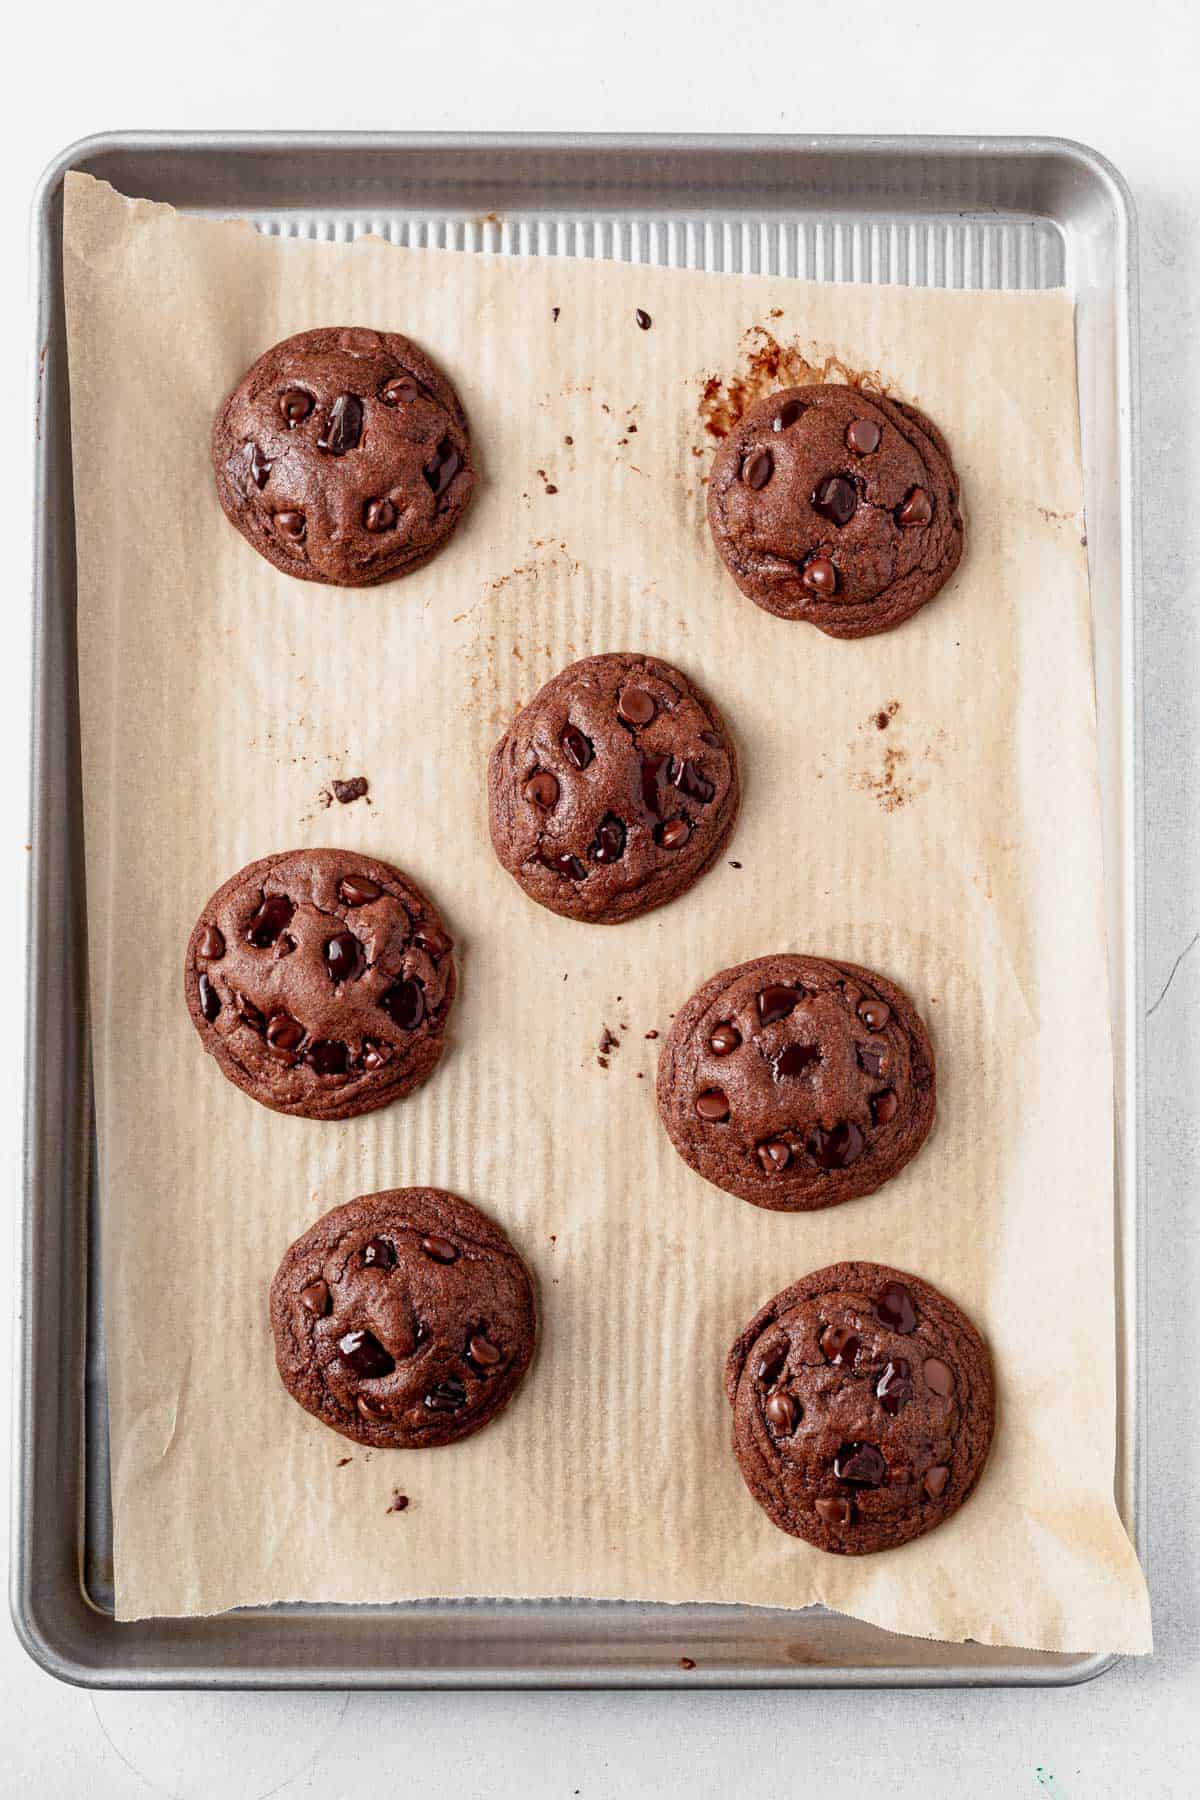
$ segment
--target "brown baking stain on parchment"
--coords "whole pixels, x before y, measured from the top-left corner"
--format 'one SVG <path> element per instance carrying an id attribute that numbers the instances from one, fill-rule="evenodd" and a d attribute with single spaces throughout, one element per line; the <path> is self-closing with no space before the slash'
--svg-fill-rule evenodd
<path id="1" fill-rule="evenodd" d="M 924 745 L 915 744 L 908 722 L 901 717 L 901 703 L 894 699 L 870 714 L 858 727 L 858 734 L 850 747 L 850 786 L 871 795 L 885 813 L 894 813 L 906 807 L 930 789 L 933 771 L 941 765 L 946 733 L 940 727 Z M 889 733 L 885 740 L 877 735 L 882 731 Z"/>
<path id="2" fill-rule="evenodd" d="M 817 362 L 810 359 L 818 354 L 810 344 L 807 356 L 796 339 L 785 345 L 763 325 L 756 325 L 743 332 L 739 368 L 730 375 L 711 374 L 704 378 L 698 411 L 706 435 L 717 440 L 725 438 L 755 401 L 778 389 L 838 382 L 868 393 L 886 394 L 888 388 L 878 371 L 855 370 L 832 353 Z"/>

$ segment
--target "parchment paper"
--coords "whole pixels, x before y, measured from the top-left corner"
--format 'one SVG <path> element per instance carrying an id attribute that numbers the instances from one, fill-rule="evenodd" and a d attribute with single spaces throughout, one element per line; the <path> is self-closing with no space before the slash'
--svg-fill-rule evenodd
<path id="1" fill-rule="evenodd" d="M 1069 300 L 1062 294 L 964 294 L 707 275 L 600 263 L 267 240 L 243 225 L 198 221 L 69 176 L 66 229 L 92 996 L 103 1222 L 118 1617 L 207 1612 L 256 1601 L 565 1595 L 832 1606 L 905 1633 L 1072 1651 L 1150 1648 L 1147 1590 L 1112 1500 L 1115 1434 L 1111 1088 L 1091 656 Z M 919 1271 L 963 1305 L 991 1341 L 999 1387 L 996 1445 L 977 1494 L 949 1524 L 897 1553 L 831 1558 L 777 1531 L 746 1493 L 732 1456 L 720 1373 L 729 1341 L 762 1301 L 802 1272 L 847 1257 Z M 182 950 L 207 895 L 250 858 L 305 843 L 355 846 L 398 862 L 434 895 L 458 944 L 462 989 L 441 1069 L 409 1102 L 337 1126 L 278 1117 L 251 1103 L 202 1055 L 181 996 Z M 704 520 L 704 383 L 744 373 L 756 326 L 819 366 L 831 352 L 928 409 L 946 431 L 963 482 L 968 553 L 944 595 L 897 632 L 849 644 L 769 617 L 739 595 L 714 554 Z M 918 1159 L 876 1196 L 808 1217 L 761 1212 L 702 1182 L 672 1151 L 654 1110 L 655 1030 L 718 967 L 784 947 L 850 957 L 899 978 L 929 1021 L 939 1061 L 939 1123 Z M 538 1274 L 543 1333 L 535 1370 L 503 1419 L 460 1446 L 368 1455 L 305 1416 L 276 1379 L 266 1287 L 286 1244 L 323 1210 L 360 1192 L 409 1183 L 447 1185 L 500 1219 Z M 284 334 L 328 322 L 399 328 L 428 346 L 463 394 L 485 478 L 466 525 L 430 566 L 398 583 L 352 593 L 291 581 L 259 559 L 219 513 L 207 455 L 213 411 L 252 359 Z M 486 830 L 485 756 L 514 709 L 567 660 L 612 648 L 646 649 L 677 663 L 711 690 L 741 744 L 746 799 L 726 860 L 672 906 L 620 928 L 588 928 L 536 909 L 494 862 Z M 325 806 L 329 779 L 367 775 L 371 802 Z M 596 1053 L 605 1026 L 621 1040 L 603 1068 Z"/>

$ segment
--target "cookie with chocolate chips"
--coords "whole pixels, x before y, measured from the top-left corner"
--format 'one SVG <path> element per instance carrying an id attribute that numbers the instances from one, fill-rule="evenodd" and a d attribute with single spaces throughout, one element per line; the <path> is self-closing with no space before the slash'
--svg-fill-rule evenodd
<path id="1" fill-rule="evenodd" d="M 384 862 L 348 851 L 313 848 L 275 855 L 249 865 L 225 883 L 206 905 L 189 939 L 185 965 L 185 998 L 202 1041 L 228 1079 L 271 1110 L 314 1119 L 345 1119 L 383 1106 L 409 1093 L 429 1076 L 442 1054 L 456 982 L 451 940 L 432 904 L 407 876 Z"/>
<path id="2" fill-rule="evenodd" d="M 931 1129 L 935 1111 L 935 1059 L 927 1031 L 910 999 L 893 981 L 853 964 L 782 953 L 751 961 L 715 974 L 679 1010 L 663 1047 L 657 1077 L 658 1113 L 678 1153 L 703 1178 L 755 1205 L 774 1210 L 815 1210 L 875 1192 L 916 1154 Z"/>
<path id="3" fill-rule="evenodd" d="M 288 1248 L 271 1285 L 270 1312 L 278 1372 L 289 1393 L 307 1412 L 344 1436 L 375 1448 L 420 1448 L 447 1444 L 466 1437 L 491 1421 L 511 1400 L 531 1360 L 537 1338 L 534 1293 L 530 1272 L 503 1231 L 469 1203 L 439 1189 L 411 1188 L 362 1196 L 324 1214 Z"/>
<path id="4" fill-rule="evenodd" d="M 579 660 L 549 681 L 515 719 L 492 753 L 489 766 L 490 828 L 496 856 L 529 896 L 557 914 L 594 923 L 616 923 L 638 916 L 676 897 L 695 882 L 722 852 L 736 819 L 740 791 L 736 752 L 717 709 L 681 671 L 648 655 L 619 652 Z"/>
<path id="5" fill-rule="evenodd" d="M 740 589 L 765 610 L 783 618 L 811 623 L 832 637 L 853 638 L 886 631 L 906 620 L 937 593 L 958 566 L 964 544 L 958 481 L 945 440 L 935 425 L 913 406 L 845 386 L 830 384 L 780 391 L 752 405 L 716 452 L 708 487 L 708 515 L 715 546 Z"/>
<path id="6" fill-rule="evenodd" d="M 352 588 L 384 582 L 414 570 L 436 552 L 455 529 L 467 505 L 475 482 L 466 417 L 453 386 L 419 347 L 398 334 L 345 326 L 310 330 L 284 340 L 258 358 L 225 401 L 213 426 L 212 453 L 218 496 L 226 515 L 252 546 L 278 568 L 300 578 Z"/>
<path id="7" fill-rule="evenodd" d="M 873 1263 L 849 1262 L 812 1272 L 771 1299 L 739 1335 L 728 1355 L 724 1382 L 733 1413 L 733 1447 L 747 1487 L 777 1527 L 833 1554 L 862 1554 L 897 1547 L 939 1525 L 958 1509 L 974 1488 L 988 1455 L 994 1427 L 994 1394 L 989 1354 L 976 1328 L 954 1303 L 922 1279 Z"/>

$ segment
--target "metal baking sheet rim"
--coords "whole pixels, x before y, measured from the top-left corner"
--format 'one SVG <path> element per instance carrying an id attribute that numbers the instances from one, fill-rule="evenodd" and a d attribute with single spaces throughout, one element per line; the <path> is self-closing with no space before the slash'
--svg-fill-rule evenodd
<path id="1" fill-rule="evenodd" d="M 832 1620 L 822 1609 L 764 1614 L 762 1609 L 621 1602 L 415 1602 L 393 1608 L 276 1607 L 194 1619 L 118 1623 L 91 1600 L 83 1578 L 86 1484 L 83 1397 L 87 1296 L 87 1200 L 92 1138 L 81 826 L 71 816 L 71 726 L 77 730 L 73 628 L 74 569 L 69 480 L 56 518 L 49 503 L 56 458 L 69 457 L 69 410 L 61 330 L 61 189 L 67 170 L 124 155 L 358 155 L 548 153 L 558 157 L 718 158 L 788 157 L 799 166 L 862 162 L 871 169 L 968 160 L 984 169 L 1059 165 L 1068 182 L 1088 183 L 1111 213 L 1119 603 L 1117 669 L 1120 710 L 1116 843 L 1106 843 L 1106 890 L 1117 884 L 1121 923 L 1110 951 L 1114 992 L 1126 1028 L 1117 1069 L 1115 1163 L 1118 1417 L 1116 1487 L 1126 1525 L 1146 1564 L 1144 1303 L 1147 1248 L 1143 1146 L 1143 977 L 1142 736 L 1136 227 L 1132 197 L 1119 171 L 1089 147 L 1056 138 L 598 136 L 507 134 L 113 133 L 81 139 L 51 162 L 33 206 L 35 471 L 30 875 L 25 1063 L 26 1117 L 15 1365 L 11 1610 L 18 1637 L 35 1662 L 58 1679 L 84 1686 L 416 1688 L 1069 1685 L 1093 1679 L 1122 1659 L 1113 1653 L 1051 1656 L 1013 1649 L 973 1663 L 959 1646 L 906 1638 L 861 1625 L 874 1650 L 858 1663 L 822 1664 L 801 1647 L 798 1659 L 682 1666 L 679 1653 L 716 1636 L 758 1638 L 763 1622 Z M 288 1654 L 285 1639 L 302 1622 L 336 1642 L 338 1620 L 373 1615 L 404 1626 L 456 1616 L 468 1619 L 467 1646 L 498 1620 L 528 1659 L 520 1663 L 444 1657 L 404 1667 L 386 1657 L 360 1667 Z M 555 1653 L 578 1643 L 584 1623 L 627 1618 L 604 1661 L 564 1659 Z M 204 1657 L 204 1639 L 231 1626 L 275 1656 Z M 74 949 L 71 991 L 53 996 L 50 984 Z M 876 212 L 899 211 L 898 200 L 877 195 Z M 953 212 L 943 195 L 933 214 Z"/>

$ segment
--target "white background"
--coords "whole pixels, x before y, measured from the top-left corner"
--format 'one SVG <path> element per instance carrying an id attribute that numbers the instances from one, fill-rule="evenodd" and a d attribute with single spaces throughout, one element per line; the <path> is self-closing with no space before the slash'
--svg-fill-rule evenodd
<path id="1" fill-rule="evenodd" d="M 1119 6 L 1112 0 L 1021 0 L 975 9 L 969 0 L 829 0 L 807 5 L 701 0 L 420 1 L 213 0 L 194 6 L 65 3 L 10 9 L 1 126 L 0 532 L 7 583 L 0 675 L 0 1000 L 5 1056 L 0 1088 L 0 1166 L 15 1244 L 20 1132 L 19 1074 L 27 783 L 29 403 L 28 206 L 39 171 L 66 142 L 105 128 L 319 128 L 1041 133 L 1081 138 L 1110 155 L 1133 185 L 1141 222 L 1145 583 L 1148 971 L 1149 1030 L 1151 1575 L 1158 1653 L 1081 1689 L 1056 1692 L 434 1695 L 92 1695 L 58 1686 L 29 1663 L 0 1616 L 0 1795 L 262 1797 L 511 1796 L 714 1795 L 917 1798 L 1058 1795 L 1060 1800 L 1191 1795 L 1199 1791 L 1200 1257 L 1194 1219 L 1200 1169 L 1200 899 L 1194 805 L 1199 778 L 1200 484 L 1200 133 L 1196 125 L 1200 12 L 1187 0 Z M 1070 1018 L 1062 1020 L 1063 1055 L 1074 1053 Z"/>

